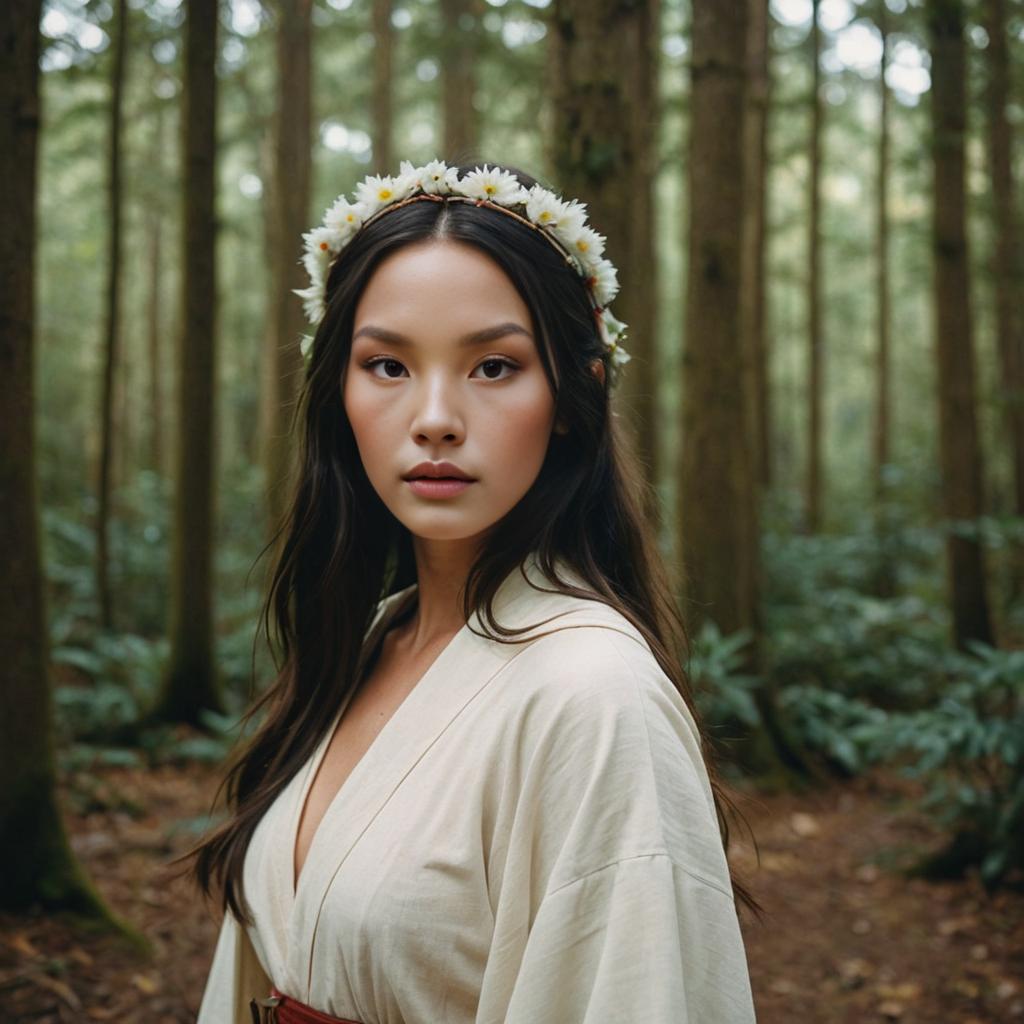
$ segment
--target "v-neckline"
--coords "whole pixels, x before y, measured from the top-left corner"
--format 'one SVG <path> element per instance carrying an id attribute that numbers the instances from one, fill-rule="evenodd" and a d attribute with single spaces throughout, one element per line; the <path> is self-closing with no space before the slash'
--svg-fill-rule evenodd
<path id="1" fill-rule="evenodd" d="M 358 687 L 352 690 L 344 701 L 313 755 L 297 800 L 298 808 L 289 831 L 289 876 L 292 905 L 295 905 L 318 839 L 328 817 L 362 764 L 373 751 L 412 696 L 468 627 L 467 622 L 457 630 L 416 681 L 348 773 L 346 777 L 329 801 L 310 839 L 301 870 L 296 872 L 295 856 L 299 831 L 311 791 L 336 730 Z M 360 670 L 360 686 L 364 680 L 363 675 L 379 657 L 378 646 L 387 632 L 407 609 L 418 593 L 418 586 L 414 584 L 408 588 L 408 592 L 383 614 L 367 641 L 366 650 L 368 655 Z"/>

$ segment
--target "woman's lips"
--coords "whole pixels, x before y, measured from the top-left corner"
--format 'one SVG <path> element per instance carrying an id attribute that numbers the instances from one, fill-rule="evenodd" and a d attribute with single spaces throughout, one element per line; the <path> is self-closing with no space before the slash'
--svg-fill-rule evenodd
<path id="1" fill-rule="evenodd" d="M 428 498 L 447 498 L 460 493 L 470 486 L 475 481 L 455 478 L 444 478 L 418 477 L 407 481 L 410 487 L 417 495 Z"/>

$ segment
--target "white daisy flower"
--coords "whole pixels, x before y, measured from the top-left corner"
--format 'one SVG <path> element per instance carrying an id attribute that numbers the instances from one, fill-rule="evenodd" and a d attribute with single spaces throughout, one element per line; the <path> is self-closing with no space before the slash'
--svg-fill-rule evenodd
<path id="1" fill-rule="evenodd" d="M 526 201 L 527 213 L 531 221 L 542 227 L 554 228 L 569 217 L 569 206 L 554 193 L 536 184 L 528 191 Z"/>
<path id="2" fill-rule="evenodd" d="M 611 349 L 611 357 L 613 365 L 617 367 L 625 364 L 629 362 L 631 358 L 630 354 L 616 342 Z"/>
<path id="3" fill-rule="evenodd" d="M 567 204 L 563 215 L 553 230 L 556 237 L 574 256 L 581 256 L 577 248 L 577 243 L 586 227 L 585 207 L 574 200 Z M 586 271 L 587 268 L 580 266 L 581 271 Z M 577 265 L 581 264 L 578 258 Z"/>
<path id="4" fill-rule="evenodd" d="M 324 221 L 324 226 L 337 232 L 341 237 L 343 245 L 361 226 L 365 217 L 365 207 L 360 203 L 352 203 L 343 195 L 337 198 L 333 205 L 325 210 Z"/>
<path id="5" fill-rule="evenodd" d="M 405 196 L 412 188 L 412 181 L 406 175 L 394 176 L 386 176 L 368 175 L 356 186 L 356 193 L 357 201 L 362 203 L 367 212 L 366 217 L 371 216 L 379 210 Z"/>
<path id="6" fill-rule="evenodd" d="M 605 309 L 597 316 L 599 332 L 606 347 L 614 352 L 625 336 L 626 324 L 616 319 L 609 310 Z"/>
<path id="7" fill-rule="evenodd" d="M 590 276 L 597 267 L 597 261 L 603 253 L 605 238 L 588 227 L 583 227 L 575 237 L 570 246 L 571 251 L 581 266 L 585 275 Z"/>
<path id="8" fill-rule="evenodd" d="M 458 181 L 458 168 L 449 168 L 445 162 L 440 160 L 434 160 L 416 169 L 409 161 L 403 161 L 401 165 L 402 174 L 412 176 L 417 186 L 426 193 L 435 194 L 447 194 L 453 190 Z"/>
<path id="9" fill-rule="evenodd" d="M 606 306 L 614 299 L 619 290 L 619 284 L 617 278 L 617 268 L 608 260 L 600 257 L 596 262 L 596 266 L 590 278 L 596 299 L 599 305 Z"/>
<path id="10" fill-rule="evenodd" d="M 328 268 L 331 254 L 320 250 L 307 250 L 302 257 L 302 263 L 310 277 L 311 283 L 322 287 L 326 282 Z"/>
<path id="11" fill-rule="evenodd" d="M 483 168 L 476 168 L 465 175 L 458 183 L 457 191 L 461 194 L 472 198 L 488 200 L 500 205 L 513 205 L 522 201 L 523 188 L 514 174 L 495 168 L 490 168 L 486 163 Z"/>
<path id="12" fill-rule="evenodd" d="M 308 359 L 314 339 L 313 335 L 302 335 L 300 339 L 300 353 L 304 359 Z"/>
<path id="13" fill-rule="evenodd" d="M 315 253 L 322 259 L 329 260 L 330 256 L 338 253 L 343 246 L 343 234 L 331 227 L 321 226 L 303 234 L 306 251 Z"/>
<path id="14" fill-rule="evenodd" d="M 317 323 L 324 317 L 326 310 L 324 296 L 324 289 L 320 286 L 315 284 L 305 289 L 293 289 L 293 293 L 300 297 L 303 301 L 304 312 L 308 320 L 312 323 Z"/>

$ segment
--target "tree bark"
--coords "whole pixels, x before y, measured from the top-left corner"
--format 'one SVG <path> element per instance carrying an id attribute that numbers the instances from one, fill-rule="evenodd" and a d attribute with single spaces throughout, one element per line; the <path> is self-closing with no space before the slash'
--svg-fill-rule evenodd
<path id="1" fill-rule="evenodd" d="M 693 7 L 691 126 L 689 150 L 689 253 L 686 289 L 683 396 L 684 420 L 679 476 L 681 489 L 680 544 L 694 625 L 709 616 L 724 634 L 758 626 L 756 555 L 751 549 L 751 502 L 749 437 L 745 429 L 740 308 L 740 278 L 744 185 L 743 134 L 746 4 L 719 5 L 711 0 L 695 0 Z"/>
<path id="2" fill-rule="evenodd" d="M 0 370 L 5 385 L 0 390 L 0 492 L 3 496 L 0 551 L 6 583 L 0 590 L 0 647 L 5 655 L 0 687 L 0 832 L 5 838 L 0 855 L 0 908 L 21 909 L 36 903 L 102 917 L 107 914 L 69 849 L 56 796 L 51 684 L 48 669 L 48 631 L 39 521 L 39 495 L 35 462 L 35 275 L 37 156 L 40 118 L 39 69 L 41 0 L 0 5 L 0 178 L 4 183 L 5 210 L 4 229 L 0 234 Z"/>
<path id="3" fill-rule="evenodd" d="M 121 243 L 122 224 L 121 205 L 121 161 L 127 21 L 128 13 L 126 0 L 118 0 L 114 23 L 114 33 L 110 85 L 108 156 L 108 213 L 110 220 L 108 243 L 104 346 L 104 364 L 100 411 L 100 452 L 97 513 L 96 580 L 100 626 L 106 630 L 113 629 L 113 605 L 109 577 L 109 531 L 112 469 L 114 452 L 114 409 L 115 377 L 119 363 Z"/>
<path id="4" fill-rule="evenodd" d="M 184 271 L 182 277 L 182 330 L 179 346 L 178 441 L 175 454 L 176 484 L 172 546 L 170 656 L 159 698 L 149 719 L 200 724 L 203 709 L 223 710 L 213 650 L 213 556 L 215 429 L 215 347 L 216 337 L 215 192 L 217 0 L 187 0 L 183 125 L 184 135 Z"/>
<path id="5" fill-rule="evenodd" d="M 747 629 L 751 639 L 743 650 L 743 671 L 761 673 L 763 654 L 757 490 L 743 382 L 744 365 L 740 292 L 742 283 L 744 200 L 746 183 L 744 113 L 746 98 L 748 4 L 693 0 L 688 197 L 689 227 L 683 367 L 683 435 L 678 467 L 681 496 L 678 529 L 689 630 L 692 634 L 710 619 L 724 636 Z M 802 760 L 785 735 L 770 689 L 762 689 L 756 698 L 764 729 L 751 730 L 738 720 L 727 724 L 735 742 L 729 755 L 753 771 L 769 773 L 806 770 Z"/>
<path id="6" fill-rule="evenodd" d="M 963 650 L 968 640 L 992 642 L 983 552 L 977 532 L 977 521 L 983 510 L 981 451 L 978 436 L 974 391 L 974 365 L 966 224 L 965 164 L 966 119 L 964 13 L 959 0 L 928 0 L 927 13 L 932 65 L 931 115 L 933 175 L 932 242 L 934 266 L 935 344 L 938 374 L 939 439 L 944 513 L 951 528 L 947 538 L 948 570 L 954 641 Z"/>
<path id="7" fill-rule="evenodd" d="M 879 5 L 876 24 L 881 36 L 882 50 L 879 74 L 879 123 L 877 169 L 876 244 L 875 274 L 877 331 L 876 372 L 876 412 L 874 426 L 874 480 L 876 499 L 881 501 L 884 491 L 883 469 L 890 460 L 890 325 L 891 318 L 889 252 L 889 120 L 890 112 L 889 91 L 886 79 L 889 40 L 887 10 L 884 2 Z"/>
<path id="8" fill-rule="evenodd" d="M 374 36 L 372 110 L 373 119 L 372 136 L 373 162 L 379 174 L 397 174 L 398 167 L 392 167 L 393 123 L 393 33 L 391 24 L 392 0 L 372 0 L 372 31 Z"/>
<path id="9" fill-rule="evenodd" d="M 480 47 L 480 20 L 483 14 L 478 0 L 441 0 L 442 23 L 443 27 L 441 73 L 442 109 L 444 159 L 450 164 L 459 164 L 473 160 L 477 152 L 479 133 L 478 115 L 473 102 L 476 85 L 476 56 Z"/>
<path id="10" fill-rule="evenodd" d="M 770 17 L 768 0 L 748 0 L 749 14 L 747 53 L 749 83 L 744 121 L 744 156 L 745 172 L 741 312 L 747 401 L 750 412 L 748 430 L 751 439 L 752 481 L 766 491 L 771 486 L 772 474 L 771 416 L 766 321 L 765 242 L 767 155 L 767 125 L 770 91 L 768 26 Z"/>
<path id="11" fill-rule="evenodd" d="M 295 450 L 289 427 L 304 367 L 299 342 L 306 327 L 301 304 L 291 291 L 307 285 L 300 260 L 302 248 L 301 235 L 310 226 L 311 132 L 311 0 L 277 0 L 278 105 L 274 131 L 273 186 L 267 199 L 276 242 L 270 250 L 271 301 L 267 304 L 272 328 L 265 334 L 267 344 L 262 375 L 263 387 L 263 464 L 265 468 L 268 523 L 272 533 L 285 515 L 289 474 Z"/>
<path id="12" fill-rule="evenodd" d="M 823 334 L 821 308 L 821 243 L 820 239 L 822 106 L 820 92 L 820 70 L 821 36 L 819 18 L 819 0 L 812 0 L 811 52 L 812 70 L 810 141 L 809 145 L 808 290 L 808 407 L 807 468 L 805 525 L 807 532 L 814 534 L 821 528 L 823 480 L 822 453 L 824 447 L 822 406 L 823 402 Z"/>
<path id="13" fill-rule="evenodd" d="M 885 482 L 885 468 L 890 461 L 891 315 L 889 247 L 890 108 L 890 96 L 886 78 L 889 54 L 889 18 L 886 4 L 883 0 L 878 4 L 875 20 L 881 39 L 882 50 L 879 69 L 879 126 L 878 133 L 875 256 L 876 328 L 877 345 L 875 363 L 875 381 L 876 405 L 873 428 L 873 487 L 875 499 L 875 527 L 878 556 L 873 576 L 873 590 L 880 597 L 892 596 L 896 589 L 895 563 L 889 555 L 889 505 Z"/>
<path id="14" fill-rule="evenodd" d="M 1024 317 L 1020 312 L 1019 302 L 1024 286 L 1024 257 L 1022 253 L 1013 158 L 1014 143 L 1008 112 L 1011 89 L 1011 70 L 1008 56 L 1005 0 L 986 0 L 984 14 L 989 43 L 987 51 L 988 78 L 986 92 L 989 166 L 993 203 L 994 246 L 992 272 L 995 291 L 995 321 L 1005 421 L 1012 465 L 1013 515 L 1024 516 Z M 1024 554 L 1019 545 L 1010 560 L 1009 598 L 1014 600 L 1024 589 Z"/>
<path id="15" fill-rule="evenodd" d="M 625 368 L 613 402 L 622 409 L 631 426 L 639 458 L 652 484 L 658 476 L 655 430 L 656 414 L 655 313 L 657 286 L 653 223 L 653 189 L 657 155 L 654 142 L 659 117 L 656 98 L 660 5 L 659 0 L 554 0 L 549 18 L 548 86 L 554 115 L 550 157 L 558 192 L 588 204 L 588 221 L 608 239 L 606 251 L 617 267 L 621 291 L 612 304 L 617 317 L 629 325 L 625 346 L 633 360 Z"/>
<path id="16" fill-rule="evenodd" d="M 147 235 L 149 240 L 147 296 L 147 347 L 149 378 L 149 402 L 148 431 L 149 463 L 154 471 L 161 476 L 167 471 L 165 462 L 162 340 L 163 334 L 161 293 L 163 269 L 163 210 L 153 201 L 147 219 Z M 155 166 L 159 166 L 164 133 L 164 113 L 161 105 L 156 116 L 155 152 L 153 156 Z"/>

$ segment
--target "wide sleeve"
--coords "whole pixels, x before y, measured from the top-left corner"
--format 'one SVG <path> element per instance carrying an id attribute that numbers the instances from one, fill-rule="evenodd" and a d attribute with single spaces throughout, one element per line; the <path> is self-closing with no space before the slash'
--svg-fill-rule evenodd
<path id="1" fill-rule="evenodd" d="M 539 641 L 518 659 L 518 676 L 528 690 L 523 713 L 508 732 L 516 738 L 506 752 L 509 776 L 495 828 L 490 871 L 495 928 L 476 1024 L 595 1024 L 608 1020 L 642 1021 L 646 1024 L 752 1024 L 755 1015 L 744 946 L 699 736 L 684 702 L 646 647 L 609 629 L 587 628 Z"/>
<path id="2" fill-rule="evenodd" d="M 755 1018 L 748 974 L 732 896 L 689 874 L 664 854 L 654 854 L 621 860 L 560 888 L 544 897 L 530 932 L 505 1017 L 506 1024 L 535 1024 L 540 1021 L 593 1024 L 610 1020 L 642 1021 L 646 1024 L 750 1024 Z"/>
<path id="3" fill-rule="evenodd" d="M 255 996 L 269 995 L 271 983 L 257 956 L 247 932 L 231 912 L 226 910 L 214 954 L 196 1024 L 251 1024 L 250 1000 Z"/>

